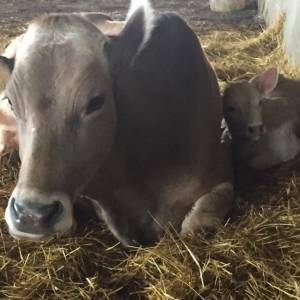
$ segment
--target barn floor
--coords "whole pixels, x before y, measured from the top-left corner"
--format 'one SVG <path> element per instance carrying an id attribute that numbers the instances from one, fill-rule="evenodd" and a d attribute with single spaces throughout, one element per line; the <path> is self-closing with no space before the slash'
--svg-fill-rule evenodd
<path id="1" fill-rule="evenodd" d="M 4 209 L 18 174 L 18 163 L 13 154 L 8 153 L 1 158 L 0 165 L 0 299 L 188 299 L 223 300 L 238 299 L 300 299 L 300 171 L 300 163 L 288 164 L 261 174 L 251 174 L 238 170 L 237 193 L 237 207 L 226 224 L 220 227 L 215 235 L 203 233 L 193 237 L 182 239 L 170 228 L 160 243 L 153 248 L 123 249 L 103 226 L 87 215 L 83 219 L 76 237 L 50 241 L 42 244 L 14 241 L 8 234 L 4 219 Z M 292 77 L 299 76 L 299 71 L 287 64 L 281 46 L 280 24 L 275 28 L 264 31 L 257 25 L 251 26 L 239 24 L 238 28 L 229 24 L 215 28 L 198 19 L 199 27 L 186 11 L 186 16 L 195 28 L 204 47 L 219 76 L 221 87 L 227 81 L 246 78 L 262 70 L 269 64 L 278 64 L 282 72 Z M 29 1 L 21 0 L 11 2 L 0 0 L 0 50 L 8 40 L 23 30 L 22 22 L 27 21 L 34 9 L 25 5 Z M 54 7 L 54 3 L 62 5 L 64 11 L 66 1 L 57 1 L 35 0 L 41 5 L 38 11 L 48 7 Z M 116 16 L 122 16 L 125 2 L 120 0 L 111 2 L 119 5 Z M 22 9 L 26 12 L 18 19 L 8 20 L 13 13 Z M 75 0 L 74 4 L 76 8 L 86 10 Z M 3 10 L 3 5 L 7 8 L 11 4 L 11 10 Z M 187 1 L 192 5 L 195 1 Z M 91 6 L 96 10 L 98 6 Z"/>

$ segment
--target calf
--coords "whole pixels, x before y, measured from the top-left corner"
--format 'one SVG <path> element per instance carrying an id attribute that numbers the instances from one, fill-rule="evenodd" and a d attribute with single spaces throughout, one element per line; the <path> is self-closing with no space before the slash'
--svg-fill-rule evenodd
<path id="1" fill-rule="evenodd" d="M 299 138 L 300 132 L 300 81 L 289 79 L 277 74 L 277 69 L 272 67 L 268 69 L 264 72 L 248 81 L 237 82 L 230 85 L 224 90 L 223 102 L 224 116 L 230 133 L 232 138 L 234 153 L 238 160 L 253 168 L 260 169 L 265 169 L 293 159 L 299 153 L 300 147 L 300 142 Z"/>

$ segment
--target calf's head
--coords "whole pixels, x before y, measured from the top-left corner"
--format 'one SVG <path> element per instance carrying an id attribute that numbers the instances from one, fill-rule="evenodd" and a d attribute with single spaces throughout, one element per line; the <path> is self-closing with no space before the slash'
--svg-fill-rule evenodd
<path id="1" fill-rule="evenodd" d="M 263 99 L 267 97 L 274 90 L 277 85 L 278 77 L 277 69 L 272 67 L 268 69 L 260 75 L 256 76 L 249 81 L 242 81 L 231 84 L 224 90 L 223 103 L 224 117 L 233 138 L 243 138 L 255 141 L 259 140 L 266 130 L 263 118 Z"/>
<path id="2" fill-rule="evenodd" d="M 141 5 L 131 12 L 123 31 L 118 37 L 112 40 L 105 36 L 92 24 L 78 16 L 70 15 L 52 15 L 43 17 L 32 24 L 27 31 L 18 47 L 14 61 L 0 60 L 0 69 L 7 77 L 5 96 L 10 101 L 17 121 L 20 157 L 22 162 L 17 184 L 10 198 L 5 216 L 11 235 L 17 238 L 24 238 L 38 240 L 69 232 L 74 225 L 73 212 L 73 202 L 94 175 L 108 158 L 113 145 L 117 120 L 113 94 L 113 71 L 118 64 L 125 66 L 130 64 L 145 42 L 146 20 L 145 7 L 141 1 Z"/>

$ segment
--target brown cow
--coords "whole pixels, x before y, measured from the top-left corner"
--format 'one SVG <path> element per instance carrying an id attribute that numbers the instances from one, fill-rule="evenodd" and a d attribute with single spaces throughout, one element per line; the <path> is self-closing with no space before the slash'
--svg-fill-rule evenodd
<path id="1" fill-rule="evenodd" d="M 216 77 L 199 44 L 197 37 L 181 18 L 173 14 L 158 14 L 154 12 L 149 1 L 132 1 L 126 21 L 119 35 L 106 36 L 90 22 L 78 15 L 48 15 L 37 20 L 30 25 L 17 49 L 13 69 L 6 86 L 5 95 L 11 102 L 16 116 L 20 144 L 19 149 L 22 163 L 18 181 L 9 201 L 5 216 L 11 235 L 17 238 L 40 240 L 69 232 L 74 226 L 73 205 L 81 196 L 92 201 L 100 217 L 105 221 L 112 232 L 124 245 L 154 243 L 162 235 L 164 227 L 170 223 L 182 233 L 195 232 L 201 228 L 214 226 L 225 217 L 232 205 L 233 195 L 231 167 L 226 150 L 220 143 L 219 130 L 222 108 Z M 9 67 L 2 63 L 1 67 L 9 71 Z"/>

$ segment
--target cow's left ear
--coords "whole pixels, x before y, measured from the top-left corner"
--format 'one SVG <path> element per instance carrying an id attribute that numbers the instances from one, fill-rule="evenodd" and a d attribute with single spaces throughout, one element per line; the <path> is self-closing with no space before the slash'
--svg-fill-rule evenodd
<path id="1" fill-rule="evenodd" d="M 5 87 L 9 79 L 14 66 L 14 59 L 12 58 L 10 59 L 6 57 L 2 56 L 0 56 L 0 83 Z"/>
<path id="2" fill-rule="evenodd" d="M 135 58 L 143 49 L 150 39 L 153 30 L 155 19 L 155 15 L 150 3 L 148 0 L 132 0 L 131 4 L 125 23 L 124 27 L 120 34 L 117 37 L 113 38 L 107 43 L 106 48 L 110 63 L 114 67 L 120 68 L 128 66 L 133 63 Z"/>

